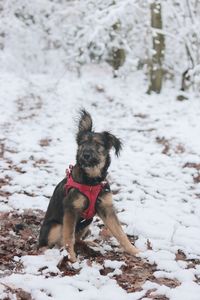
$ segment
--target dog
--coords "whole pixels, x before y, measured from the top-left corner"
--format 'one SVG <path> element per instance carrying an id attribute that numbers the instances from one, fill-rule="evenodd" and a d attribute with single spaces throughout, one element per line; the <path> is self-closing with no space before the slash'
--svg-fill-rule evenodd
<path id="1" fill-rule="evenodd" d="M 59 247 L 65 247 L 68 253 L 68 259 L 72 262 L 76 262 L 76 256 L 74 246 L 76 240 L 84 239 L 87 235 L 90 225 L 95 214 L 99 216 L 112 234 L 118 241 L 126 253 L 133 255 L 140 253 L 138 249 L 132 245 L 122 228 L 114 209 L 112 195 L 109 184 L 106 178 L 108 169 L 111 163 L 110 150 L 114 148 L 116 156 L 118 156 L 122 147 L 122 143 L 119 138 L 107 131 L 99 133 L 93 131 L 93 125 L 91 115 L 83 108 L 80 112 L 80 116 L 78 124 L 78 131 L 76 137 L 78 147 L 76 157 L 76 164 L 67 171 L 67 175 L 56 187 L 50 200 L 48 208 L 40 231 L 39 242 L 39 248 L 47 246 L 51 248 L 57 245 Z"/>

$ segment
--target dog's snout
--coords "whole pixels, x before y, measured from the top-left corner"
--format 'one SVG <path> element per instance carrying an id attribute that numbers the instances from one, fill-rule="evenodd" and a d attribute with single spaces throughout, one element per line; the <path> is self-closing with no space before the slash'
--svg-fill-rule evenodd
<path id="1" fill-rule="evenodd" d="M 88 153 L 84 153 L 83 156 L 83 158 L 86 160 L 90 159 L 91 156 L 90 153 L 86 152 Z"/>
<path id="2" fill-rule="evenodd" d="M 92 154 L 90 150 L 87 150 L 83 151 L 83 157 L 85 160 L 89 160 L 92 156 Z"/>
<path id="3" fill-rule="evenodd" d="M 99 159 L 98 155 L 97 155 L 92 147 L 81 147 L 83 148 L 79 150 L 81 151 L 78 151 L 77 159 L 79 163 L 82 167 L 92 167 L 98 164 L 99 163 Z"/>

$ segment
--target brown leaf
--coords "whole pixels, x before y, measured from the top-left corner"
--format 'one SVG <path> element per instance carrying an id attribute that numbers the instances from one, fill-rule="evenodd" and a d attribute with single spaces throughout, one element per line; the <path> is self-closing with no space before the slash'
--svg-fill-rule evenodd
<path id="1" fill-rule="evenodd" d="M 176 261 L 179 260 L 184 260 L 185 261 L 186 260 L 186 256 L 183 251 L 179 249 L 177 253 L 176 254 L 176 259 L 175 257 Z"/>
<path id="2" fill-rule="evenodd" d="M 48 138 L 43 138 L 45 139 L 41 139 L 39 143 L 41 147 L 46 147 L 50 145 L 50 143 L 52 140 Z"/>

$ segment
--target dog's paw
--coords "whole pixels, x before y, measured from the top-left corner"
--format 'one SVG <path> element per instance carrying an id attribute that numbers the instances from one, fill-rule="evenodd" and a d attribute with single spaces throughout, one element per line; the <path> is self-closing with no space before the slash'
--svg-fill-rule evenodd
<path id="1" fill-rule="evenodd" d="M 44 254 L 45 251 L 49 249 L 49 247 L 45 246 L 38 248 L 38 254 Z"/>
<path id="2" fill-rule="evenodd" d="M 137 248 L 133 246 L 129 249 L 128 248 L 126 252 L 128 253 L 128 254 L 136 256 L 137 255 L 141 253 L 141 251 Z"/>
<path id="3" fill-rule="evenodd" d="M 77 260 L 76 255 L 74 254 L 70 254 L 69 253 L 68 258 L 71 263 L 75 263 Z"/>
<path id="4" fill-rule="evenodd" d="M 73 246 L 69 246 L 66 244 L 65 248 L 68 254 L 67 257 L 68 255 L 68 260 L 73 263 L 77 261 L 75 252 L 74 251 Z"/>
<path id="5" fill-rule="evenodd" d="M 134 247 L 133 254 L 133 255 L 137 255 L 138 254 L 142 252 L 137 248 Z"/>

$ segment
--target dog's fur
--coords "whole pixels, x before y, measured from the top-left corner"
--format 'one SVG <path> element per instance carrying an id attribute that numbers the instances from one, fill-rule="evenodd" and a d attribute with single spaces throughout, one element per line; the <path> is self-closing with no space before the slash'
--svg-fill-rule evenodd
<path id="1" fill-rule="evenodd" d="M 39 247 L 45 246 L 52 247 L 55 245 L 67 247 L 70 261 L 76 261 L 76 256 L 74 250 L 75 240 L 84 238 L 87 234 L 90 221 L 82 228 L 76 226 L 81 218 L 81 213 L 89 206 L 89 200 L 75 188 L 70 189 L 66 195 L 65 185 L 68 178 L 65 178 L 57 185 L 50 201 L 40 233 L 39 242 Z M 81 110 L 76 140 L 78 147 L 76 158 L 76 163 L 72 171 L 73 179 L 77 182 L 87 185 L 95 185 L 100 183 L 106 179 L 107 171 L 111 161 L 109 151 L 114 147 L 117 157 L 122 147 L 122 143 L 117 137 L 106 131 L 99 133 L 92 131 L 92 120 L 90 114 L 84 110 Z M 113 205 L 112 194 L 109 188 L 102 190 L 99 195 L 95 206 L 97 214 L 103 221 L 105 225 L 110 231 L 127 253 L 134 255 L 138 253 L 138 249 L 132 245 L 123 231 L 114 209 Z"/>

